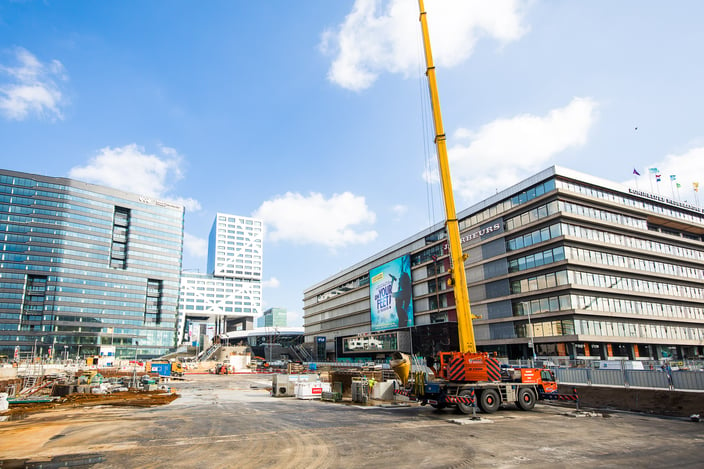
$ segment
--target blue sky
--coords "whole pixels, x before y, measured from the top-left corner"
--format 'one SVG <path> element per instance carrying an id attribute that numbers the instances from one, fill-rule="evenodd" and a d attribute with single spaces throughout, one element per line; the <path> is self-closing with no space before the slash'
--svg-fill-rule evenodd
<path id="1" fill-rule="evenodd" d="M 288 308 L 292 324 L 301 324 L 303 289 L 443 219 L 416 1 L 326 0 L 249 2 L 239 1 L 0 1 L 0 166 L 6 169 L 78 179 L 180 202 L 186 206 L 184 268 L 205 271 L 207 236 L 216 212 L 263 217 L 267 228 L 264 259 L 264 305 Z M 692 182 L 704 182 L 704 63 L 702 59 L 704 2 L 682 1 L 671 5 L 649 0 L 587 2 L 426 0 L 457 207 L 459 211 L 554 163 L 632 186 L 693 202 Z M 657 168 L 663 179 L 658 185 L 647 168 Z M 674 193 L 670 175 L 682 186 Z"/>

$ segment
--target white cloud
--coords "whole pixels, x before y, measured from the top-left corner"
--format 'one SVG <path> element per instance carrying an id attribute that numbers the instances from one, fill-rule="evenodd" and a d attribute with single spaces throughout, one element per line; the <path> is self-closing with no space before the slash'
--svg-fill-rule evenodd
<path id="1" fill-rule="evenodd" d="M 69 172 L 69 177 L 103 185 L 126 191 L 170 201 L 180 205 L 184 205 L 188 211 L 196 211 L 201 208 L 200 203 L 194 199 L 168 195 L 172 184 L 183 178 L 182 164 L 183 160 L 174 149 L 164 146 L 160 147 L 160 155 L 146 153 L 144 148 L 135 144 L 131 144 L 115 148 L 105 147 L 86 165 L 72 168 Z"/>
<path id="2" fill-rule="evenodd" d="M 207 258 L 208 248 L 208 240 L 206 239 L 197 237 L 188 233 L 184 232 L 183 244 L 184 250 L 187 254 L 193 257 L 203 259 Z"/>
<path id="3" fill-rule="evenodd" d="M 543 168 L 554 156 L 568 148 L 585 145 L 589 131 L 595 122 L 597 103 L 589 98 L 575 98 L 565 107 L 551 110 L 544 117 L 526 114 L 507 119 L 499 119 L 483 126 L 476 133 L 465 129 L 459 129 L 455 134 L 456 140 L 470 139 L 468 144 L 455 144 L 447 150 L 451 171 L 454 191 L 467 203 L 494 193 L 497 189 L 501 190 L 517 182 L 527 174 Z M 438 180 L 437 169 L 430 174 L 425 172 L 424 179 L 435 182 Z"/>
<path id="4" fill-rule="evenodd" d="M 681 154 L 668 154 L 663 159 L 643 168 L 636 168 L 642 175 L 623 182 L 625 186 L 634 187 L 637 181 L 638 189 L 650 192 L 660 193 L 668 197 L 673 197 L 677 200 L 686 201 L 690 203 L 695 202 L 695 193 L 693 189 L 693 183 L 699 183 L 700 190 L 696 195 L 701 203 L 704 190 L 704 147 L 695 147 Z M 657 182 L 654 174 L 649 173 L 649 168 L 656 168 L 661 176 L 661 182 Z M 675 175 L 675 181 L 670 180 L 671 175 Z M 677 182 L 681 187 L 677 188 Z"/>
<path id="5" fill-rule="evenodd" d="M 164 197 L 168 200 L 178 205 L 181 205 L 185 207 L 186 211 L 191 212 L 195 212 L 201 210 L 202 206 L 201 206 L 200 202 L 195 199 L 191 198 L 175 197 Z"/>
<path id="6" fill-rule="evenodd" d="M 262 286 L 265 288 L 278 288 L 280 285 L 280 281 L 275 277 L 271 277 L 270 279 L 262 281 Z"/>
<path id="7" fill-rule="evenodd" d="M 408 206 L 400 204 L 396 204 L 398 205 L 394 205 L 391 209 L 394 215 L 394 220 L 399 221 L 408 210 Z"/>
<path id="8" fill-rule="evenodd" d="M 357 228 L 358 225 L 371 224 L 375 223 L 375 214 L 368 209 L 364 198 L 347 192 L 325 199 L 321 193 L 311 193 L 307 196 L 290 192 L 265 202 L 255 212 L 254 217 L 263 219 L 267 227 L 267 237 L 273 241 L 288 241 L 298 244 L 321 244 L 331 248 L 335 248 L 353 244 L 363 244 L 374 240 L 377 235 L 376 231 Z"/>
<path id="9" fill-rule="evenodd" d="M 0 108 L 0 114 L 11 120 L 23 120 L 32 115 L 48 118 L 52 120 L 64 118 L 60 108 L 66 100 L 57 82 L 67 80 L 63 65 L 58 61 L 54 60 L 46 64 L 42 63 L 32 54 L 24 48 L 18 47 L 13 50 L 18 65 L 14 66 L 7 66 L 0 64 Z M 9 81 L 3 80 L 4 75 L 8 77 Z"/>
<path id="10" fill-rule="evenodd" d="M 320 47 L 323 52 L 335 56 L 328 73 L 328 79 L 341 87 L 358 91 L 370 87 L 382 72 L 400 73 L 405 76 L 417 70 L 419 57 L 420 26 L 417 2 L 406 0 L 392 0 L 386 3 L 375 0 L 356 0 L 352 10 L 341 25 L 335 30 L 327 30 L 322 35 Z M 471 2 L 464 0 L 426 0 L 426 7 L 435 64 L 450 67 L 458 64 L 470 57 L 479 38 L 483 36 L 488 36 L 505 43 L 519 39 L 527 30 L 521 23 L 523 6 L 522 0 L 495 0 L 488 2 Z"/>

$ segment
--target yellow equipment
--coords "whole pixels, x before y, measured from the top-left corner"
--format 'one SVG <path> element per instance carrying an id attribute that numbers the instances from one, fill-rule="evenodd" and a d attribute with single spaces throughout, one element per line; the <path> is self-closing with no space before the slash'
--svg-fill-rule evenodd
<path id="1" fill-rule="evenodd" d="M 409 373 L 410 375 L 411 363 L 410 358 L 406 354 L 399 352 L 394 352 L 392 355 L 392 360 L 389 362 L 390 366 L 395 372 L 401 381 L 404 388 L 408 381 Z"/>
<path id="2" fill-rule="evenodd" d="M 444 131 L 440 109 L 434 65 L 430 43 L 426 14 L 423 0 L 419 0 L 420 18 L 427 69 L 426 73 L 429 85 L 435 132 L 435 141 L 437 149 L 439 169 L 446 214 L 446 228 L 450 250 L 451 270 L 456 306 L 460 352 L 476 352 L 476 347 L 472 321 L 474 317 L 471 312 L 464 263 L 466 256 L 462 251 L 458 222 L 455 207 L 446 146 L 446 137 Z"/>

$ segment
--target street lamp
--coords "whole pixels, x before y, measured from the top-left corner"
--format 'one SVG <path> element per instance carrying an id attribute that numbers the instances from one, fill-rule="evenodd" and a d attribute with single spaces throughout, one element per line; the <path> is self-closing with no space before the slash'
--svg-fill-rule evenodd
<path id="1" fill-rule="evenodd" d="M 529 330 L 529 341 L 528 345 L 530 349 L 531 347 L 533 358 L 533 366 L 535 366 L 536 358 L 534 339 L 533 331 L 530 314 L 530 310 L 528 310 L 527 314 Z"/>
<path id="2" fill-rule="evenodd" d="M 133 383 L 132 387 L 136 389 L 136 372 L 137 360 L 137 356 L 139 343 L 137 340 L 135 343 L 135 356 L 133 370 Z"/>

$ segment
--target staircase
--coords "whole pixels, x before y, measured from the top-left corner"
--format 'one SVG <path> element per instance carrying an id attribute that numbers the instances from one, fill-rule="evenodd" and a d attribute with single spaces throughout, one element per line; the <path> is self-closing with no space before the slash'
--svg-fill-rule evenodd
<path id="1" fill-rule="evenodd" d="M 295 355 L 298 361 L 305 362 L 312 362 L 313 358 L 307 349 L 302 345 L 295 345 L 290 347 L 291 352 Z"/>
<path id="2" fill-rule="evenodd" d="M 199 355 L 198 360 L 201 361 L 205 361 L 210 359 L 216 352 L 220 350 L 221 346 L 221 344 L 217 343 L 219 344 L 214 344 L 206 350 Z"/>

